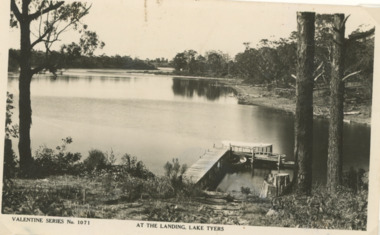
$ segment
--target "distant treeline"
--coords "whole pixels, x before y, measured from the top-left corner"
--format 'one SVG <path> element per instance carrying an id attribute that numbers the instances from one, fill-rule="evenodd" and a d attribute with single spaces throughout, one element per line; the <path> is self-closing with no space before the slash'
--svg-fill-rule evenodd
<path id="1" fill-rule="evenodd" d="M 156 67 L 153 63 L 136 58 L 132 58 L 128 56 L 108 56 L 104 55 L 98 56 L 90 56 L 76 55 L 54 51 L 51 51 L 49 55 L 49 63 L 53 64 L 57 69 L 68 68 L 97 68 L 120 69 L 150 70 L 156 69 Z M 21 51 L 14 49 L 9 49 L 9 56 L 8 71 L 18 71 L 19 67 L 18 62 L 18 58 Z M 37 67 L 41 65 L 41 63 L 46 61 L 45 52 L 39 51 L 32 51 L 32 60 L 31 62 L 33 67 Z"/>
<path id="2" fill-rule="evenodd" d="M 220 51 L 209 51 L 202 55 L 193 50 L 187 50 L 176 54 L 171 63 L 175 69 L 174 73 L 183 75 L 200 76 L 227 77 L 237 77 L 245 79 L 248 82 L 255 84 L 263 84 L 277 87 L 290 88 L 295 86 L 296 69 L 297 61 L 297 32 L 292 32 L 288 38 L 282 38 L 275 40 L 263 39 L 256 45 L 252 45 L 248 42 L 243 43 L 244 49 L 233 58 L 227 54 Z M 345 67 L 344 75 L 361 71 L 348 79 L 351 81 L 359 82 L 372 90 L 374 51 L 374 37 L 373 35 L 363 39 L 349 41 L 346 46 Z M 333 40 L 331 31 L 332 27 L 332 19 L 330 15 L 318 15 L 316 19 L 315 46 L 315 84 L 324 86 L 329 84 L 331 71 L 331 52 Z M 360 34 L 366 29 L 358 28 L 352 34 Z"/>

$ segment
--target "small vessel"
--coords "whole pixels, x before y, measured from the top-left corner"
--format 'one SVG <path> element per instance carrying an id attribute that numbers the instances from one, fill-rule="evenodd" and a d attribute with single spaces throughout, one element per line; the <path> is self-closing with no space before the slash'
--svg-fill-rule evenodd
<path id="1" fill-rule="evenodd" d="M 239 166 L 237 165 L 242 165 L 246 163 L 247 163 L 247 158 L 244 156 L 236 156 L 233 160 L 232 158 L 231 164 L 234 165 Z"/>

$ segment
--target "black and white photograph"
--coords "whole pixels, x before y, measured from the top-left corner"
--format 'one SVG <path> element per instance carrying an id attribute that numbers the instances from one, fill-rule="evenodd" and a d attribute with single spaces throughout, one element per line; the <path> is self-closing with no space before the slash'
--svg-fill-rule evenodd
<path id="1" fill-rule="evenodd" d="M 379 92 L 378 47 L 379 7 L 336 5 L 322 5 L 222 0 L 77 0 L 7 0 L 2 18 L 6 39 L 1 41 L 1 120 L 4 124 L 4 141 L 0 146 L 2 168 L 1 213 L 0 231 L 10 234 L 140 234 L 145 233 L 188 234 L 201 233 L 220 234 L 313 233 L 324 234 L 354 232 L 361 234 L 379 234 L 379 151 L 378 147 L 380 108 L 375 102 Z"/>

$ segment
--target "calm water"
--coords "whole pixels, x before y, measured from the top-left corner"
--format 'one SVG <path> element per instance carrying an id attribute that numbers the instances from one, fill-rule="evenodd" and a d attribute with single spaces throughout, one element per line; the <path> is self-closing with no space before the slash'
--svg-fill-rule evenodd
<path id="1" fill-rule="evenodd" d="M 69 135 L 74 139 L 68 150 L 81 152 L 85 158 L 89 149 L 94 148 L 109 152 L 113 150 L 118 156 L 127 153 L 137 156 L 141 160 L 155 173 L 162 174 L 164 164 L 174 158 L 178 158 L 181 163 L 192 164 L 209 148 L 223 140 L 230 140 L 250 142 L 269 142 L 274 144 L 274 152 L 286 153 L 288 160 L 293 160 L 294 131 L 293 116 L 285 113 L 257 106 L 238 105 L 232 90 L 221 86 L 214 81 L 209 82 L 192 80 L 185 80 L 173 77 L 138 74 L 131 74 L 118 70 L 70 70 L 55 80 L 48 76 L 40 75 L 33 79 L 31 89 L 32 97 L 33 122 L 31 135 L 33 151 L 43 144 L 53 148 L 59 144 L 61 139 Z M 344 168 L 352 167 L 368 169 L 369 163 L 370 127 L 358 125 L 346 125 L 344 129 Z M 313 172 L 315 181 L 325 181 L 327 150 L 327 121 L 317 120 L 314 123 L 314 155 Z M 18 101 L 18 78 L 9 76 L 8 90 L 15 94 L 15 106 Z M 14 119 L 18 118 L 18 110 L 14 111 Z"/>

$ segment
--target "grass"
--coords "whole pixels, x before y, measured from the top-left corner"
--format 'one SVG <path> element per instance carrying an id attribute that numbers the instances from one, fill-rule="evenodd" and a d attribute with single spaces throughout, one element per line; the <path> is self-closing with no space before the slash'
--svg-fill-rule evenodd
<path id="1" fill-rule="evenodd" d="M 273 222 L 282 227 L 301 227 L 308 228 L 331 229 L 364 230 L 366 230 L 367 214 L 367 206 L 368 190 L 359 190 L 356 192 L 353 190 L 346 187 L 340 187 L 333 193 L 328 192 L 325 188 L 319 186 L 315 186 L 311 196 L 301 196 L 289 195 L 278 198 L 274 207 L 277 209 L 271 218 Z"/>
<path id="2" fill-rule="evenodd" d="M 13 179 L 11 187 L 4 190 L 3 213 L 8 214 L 22 214 L 56 216 L 68 216 L 90 218 L 119 219 L 198 223 L 235 224 L 248 224 L 245 220 L 239 217 L 253 213 L 260 213 L 263 217 L 271 204 L 267 203 L 258 206 L 251 204 L 256 209 L 242 210 L 247 207 L 240 202 L 229 202 L 227 197 L 224 202 L 212 203 L 207 203 L 203 194 L 189 196 L 185 192 L 174 194 L 168 181 L 162 179 L 140 180 L 132 177 L 129 181 L 135 181 L 134 186 L 128 185 L 132 182 L 128 182 L 99 177 L 55 176 L 44 179 Z M 135 188 L 140 188 L 139 194 L 134 190 L 135 196 L 129 196 Z M 189 187 L 183 189 L 190 191 Z"/>
<path id="3" fill-rule="evenodd" d="M 58 176 L 32 180 L 20 179 L 14 179 L 11 186 L 4 190 L 3 203 L 3 214 L 20 214 L 54 216 L 65 216 L 87 218 L 118 219 L 123 220 L 140 220 L 174 222 L 220 224 L 239 225 L 313 228 L 366 230 L 367 210 L 367 190 L 356 191 L 341 187 L 334 195 L 319 187 L 314 188 L 312 196 L 300 196 L 290 195 L 279 197 L 272 201 L 250 196 L 247 201 L 240 201 L 221 194 L 215 199 L 200 192 L 190 196 L 185 193 L 176 193 L 172 191 L 170 182 L 161 178 L 143 180 L 128 176 L 124 181 L 103 175 L 98 177 Z M 272 215 L 267 215 L 268 211 L 272 211 Z"/>
<path id="4" fill-rule="evenodd" d="M 181 176 L 187 167 L 179 164 L 177 159 L 167 163 L 165 167 L 166 172 L 165 176 L 156 176 L 147 169 L 142 162 L 127 154 L 122 157 L 123 165 L 112 165 L 113 154 L 103 154 L 98 151 L 90 151 L 88 159 L 84 163 L 78 162 L 81 156 L 65 151 L 66 144 L 71 143 L 71 138 L 65 138 L 61 147 L 56 151 L 46 148 L 40 150 L 36 163 L 37 167 L 47 169 L 51 166 L 66 170 L 43 178 L 49 171 L 44 172 L 33 179 L 7 178 L 3 184 L 2 214 L 13 214 L 55 216 L 65 216 L 83 218 L 91 218 L 139 220 L 196 223 L 263 226 L 294 227 L 336 229 L 365 230 L 367 221 L 368 175 L 364 170 L 358 170 L 351 169 L 343 175 L 344 186 L 331 193 L 319 186 L 314 186 L 312 196 L 304 196 L 288 195 L 275 198 L 271 200 L 259 198 L 253 195 L 249 189 L 242 187 L 240 191 L 243 196 L 238 198 L 221 192 L 205 192 L 195 185 L 183 181 Z M 63 172 L 71 172 L 70 175 L 62 175 Z"/>

